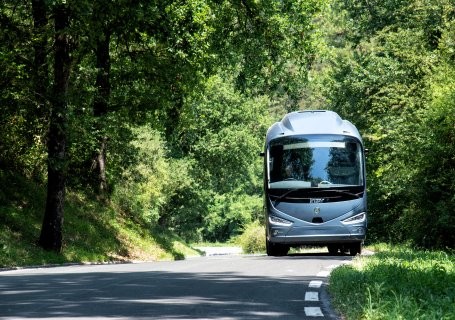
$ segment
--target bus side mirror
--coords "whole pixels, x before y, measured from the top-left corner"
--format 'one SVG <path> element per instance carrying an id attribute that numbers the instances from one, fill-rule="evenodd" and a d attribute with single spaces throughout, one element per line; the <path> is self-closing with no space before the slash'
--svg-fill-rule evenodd
<path id="1" fill-rule="evenodd" d="M 260 151 L 259 156 L 264 157 L 265 156 L 265 152 L 261 152 Z"/>
<path id="2" fill-rule="evenodd" d="M 364 152 L 366 158 L 369 154 L 369 149 L 364 149 Z"/>

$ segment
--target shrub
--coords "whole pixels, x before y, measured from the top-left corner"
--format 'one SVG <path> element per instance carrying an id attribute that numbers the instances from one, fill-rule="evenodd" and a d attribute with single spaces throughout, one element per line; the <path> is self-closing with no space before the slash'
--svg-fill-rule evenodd
<path id="1" fill-rule="evenodd" d="M 112 201 L 117 208 L 128 216 L 137 218 L 146 222 L 155 225 L 160 217 L 162 208 L 172 197 L 177 191 L 188 186 L 192 182 L 188 175 L 188 169 L 190 162 L 184 159 L 173 159 L 169 157 L 166 144 L 158 132 L 149 130 L 144 127 L 135 130 L 136 138 L 131 144 L 131 148 L 137 149 L 138 162 L 132 167 L 125 169 L 112 195 Z"/>
<path id="2" fill-rule="evenodd" d="M 243 234 L 239 236 L 239 241 L 241 246 L 244 253 L 261 253 L 265 252 L 265 237 L 264 226 L 260 225 L 259 221 L 254 221 L 246 226 Z"/>

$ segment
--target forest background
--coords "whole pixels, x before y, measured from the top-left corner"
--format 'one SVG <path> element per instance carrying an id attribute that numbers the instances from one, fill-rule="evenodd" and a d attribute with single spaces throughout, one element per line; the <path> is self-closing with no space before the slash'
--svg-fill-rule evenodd
<path id="1" fill-rule="evenodd" d="M 259 156 L 267 128 L 287 112 L 302 109 L 327 109 L 335 111 L 358 127 L 370 152 L 367 161 L 369 213 L 369 241 L 405 242 L 418 247 L 449 249 L 455 244 L 455 20 L 455 4 L 449 0 L 313 0 L 167 1 L 3 0 L 0 5 L 0 107 L 0 247 L 5 253 L 14 241 L 36 241 L 40 247 L 60 253 L 70 241 L 82 247 L 90 232 L 71 239 L 65 235 L 74 224 L 65 225 L 64 221 L 79 221 L 88 231 L 95 218 L 64 209 L 69 198 L 77 200 L 81 210 L 103 211 L 109 207 L 110 219 L 138 225 L 145 230 L 166 230 L 189 242 L 228 240 L 262 219 L 262 160 Z"/>

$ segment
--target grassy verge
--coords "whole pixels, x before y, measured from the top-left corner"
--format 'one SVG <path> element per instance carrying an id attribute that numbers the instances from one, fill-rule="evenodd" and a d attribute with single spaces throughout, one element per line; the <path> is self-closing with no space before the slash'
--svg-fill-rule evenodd
<path id="1" fill-rule="evenodd" d="M 79 193 L 69 192 L 66 197 L 63 235 L 64 239 L 63 253 L 46 252 L 36 245 L 40 232 L 45 203 L 45 190 L 41 187 L 33 184 L 25 179 L 15 176 L 6 174 L 0 171 L 0 185 L 5 186 L 0 189 L 0 268 L 4 268 L 35 265 L 57 264 L 71 262 L 98 262 L 148 260 L 163 260 L 182 259 L 186 256 L 199 255 L 176 236 L 164 230 L 151 229 L 146 223 L 135 221 L 129 217 L 125 217 L 111 206 L 103 205 Z"/>
<path id="2" fill-rule="evenodd" d="M 333 305 L 348 319 L 439 319 L 455 319 L 455 255 L 442 252 L 418 251 L 405 247 L 394 247 L 384 245 L 375 248 L 376 255 L 357 257 L 351 265 L 345 265 L 334 270 L 331 274 L 329 286 L 329 290 L 333 298 Z"/>

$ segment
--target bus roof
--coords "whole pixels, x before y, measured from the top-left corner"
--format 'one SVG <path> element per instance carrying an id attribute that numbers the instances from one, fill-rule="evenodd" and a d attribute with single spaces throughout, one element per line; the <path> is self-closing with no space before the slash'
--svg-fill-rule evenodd
<path id="1" fill-rule="evenodd" d="M 297 111 L 286 114 L 281 121 L 275 123 L 267 130 L 266 141 L 268 144 L 274 138 L 293 135 L 318 134 L 329 134 L 353 136 L 362 141 L 360 134 L 355 126 L 351 122 L 344 120 L 336 113 L 332 111 L 322 110 L 313 110 L 309 111 Z"/>

